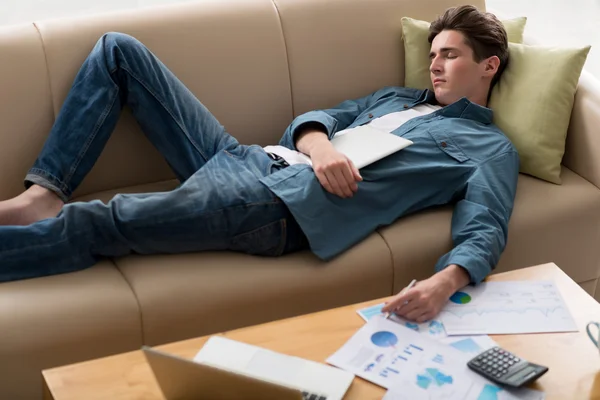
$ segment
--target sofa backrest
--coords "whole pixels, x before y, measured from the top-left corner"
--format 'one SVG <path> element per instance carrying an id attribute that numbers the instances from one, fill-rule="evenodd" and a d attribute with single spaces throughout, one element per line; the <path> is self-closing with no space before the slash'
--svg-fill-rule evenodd
<path id="1" fill-rule="evenodd" d="M 83 61 L 102 34 L 111 31 L 123 32 L 138 38 L 166 64 L 213 113 L 232 135 L 242 143 L 275 144 L 293 117 L 310 110 L 332 106 L 343 100 L 363 96 L 384 86 L 403 84 L 403 54 L 400 19 L 404 16 L 430 21 L 447 8 L 462 2 L 450 0 L 203 0 L 194 2 L 90 16 L 39 22 L 33 25 L 0 29 L 0 87 L 4 88 L 0 101 L 0 199 L 16 195 L 22 190 L 22 179 L 42 146 Z M 76 193 L 81 195 L 109 189 L 170 179 L 174 176 L 165 162 L 144 137 L 130 113 L 126 110 L 99 161 Z M 483 0 L 469 2 L 483 9 L 485 5 Z"/>

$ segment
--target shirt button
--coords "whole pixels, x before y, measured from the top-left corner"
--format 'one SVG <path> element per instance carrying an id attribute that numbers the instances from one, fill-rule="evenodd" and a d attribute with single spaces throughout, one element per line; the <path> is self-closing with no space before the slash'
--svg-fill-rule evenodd
<path id="1" fill-rule="evenodd" d="M 444 148 L 448 147 L 447 146 L 447 143 L 445 142 L 441 142 L 441 146 Z"/>
<path id="2" fill-rule="evenodd" d="M 369 113 L 371 114 L 368 114 L 369 119 L 370 118 L 373 118 L 373 114 Z"/>
<path id="3" fill-rule="evenodd" d="M 403 107 L 405 109 L 409 108 L 410 107 L 406 104 L 404 104 Z"/>

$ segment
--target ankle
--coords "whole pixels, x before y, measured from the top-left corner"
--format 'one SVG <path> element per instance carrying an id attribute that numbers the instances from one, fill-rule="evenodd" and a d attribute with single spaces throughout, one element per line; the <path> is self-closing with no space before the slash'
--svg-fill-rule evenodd
<path id="1" fill-rule="evenodd" d="M 64 205 L 64 203 L 60 197 L 54 192 L 48 189 L 38 185 L 34 183 L 30 188 L 26 190 L 24 194 L 26 195 L 27 201 L 31 205 L 34 203 L 39 203 L 41 202 L 49 204 L 57 204 Z"/>

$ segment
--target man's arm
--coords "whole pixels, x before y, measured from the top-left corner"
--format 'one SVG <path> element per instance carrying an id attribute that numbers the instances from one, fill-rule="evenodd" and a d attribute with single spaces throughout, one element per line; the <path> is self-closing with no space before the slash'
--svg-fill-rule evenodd
<path id="1" fill-rule="evenodd" d="M 384 308 L 384 312 L 394 311 L 399 315 L 411 320 L 424 321 L 435 317 L 454 292 L 469 283 L 478 284 L 494 269 L 506 245 L 508 234 L 508 224 L 513 208 L 519 169 L 519 159 L 516 152 L 511 151 L 495 157 L 479 167 L 468 180 L 465 197 L 456 204 L 452 220 L 452 236 L 454 248 L 439 259 L 435 268 L 437 273 L 428 279 L 417 283 L 411 290 L 392 299 Z"/>
<path id="2" fill-rule="evenodd" d="M 330 141 L 337 132 L 346 128 L 371 104 L 372 94 L 359 99 L 345 101 L 333 108 L 325 110 L 311 111 L 296 118 L 288 128 L 280 141 L 280 145 L 297 150 L 309 156 L 311 159 L 314 172 L 321 185 L 329 192 L 343 198 L 351 197 L 358 189 L 357 182 L 362 180 L 358 170 L 348 158 L 334 149 Z"/>
<path id="3" fill-rule="evenodd" d="M 345 129 L 354 122 L 354 120 L 372 104 L 375 93 L 367 96 L 353 100 L 346 100 L 332 108 L 307 112 L 295 118 L 291 124 L 289 125 L 279 143 L 280 145 L 303 152 L 297 146 L 300 136 L 308 132 L 321 132 L 325 134 L 328 139 L 332 139 L 335 134 L 339 131 Z"/>

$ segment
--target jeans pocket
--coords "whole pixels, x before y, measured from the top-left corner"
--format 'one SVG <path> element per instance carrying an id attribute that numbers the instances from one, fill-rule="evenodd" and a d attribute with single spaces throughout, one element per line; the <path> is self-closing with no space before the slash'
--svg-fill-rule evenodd
<path id="1" fill-rule="evenodd" d="M 253 230 L 235 236 L 231 239 L 229 249 L 235 251 L 243 252 L 249 254 L 267 256 L 279 256 L 283 254 L 286 242 L 286 230 L 287 220 L 283 218 L 267 224 Z"/>

